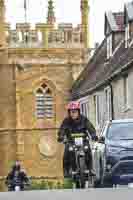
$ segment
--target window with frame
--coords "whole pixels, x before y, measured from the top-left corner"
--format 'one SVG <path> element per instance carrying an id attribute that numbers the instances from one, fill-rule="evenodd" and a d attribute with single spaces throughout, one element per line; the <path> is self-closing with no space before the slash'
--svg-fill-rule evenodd
<path id="1" fill-rule="evenodd" d="M 124 108 L 127 109 L 129 105 L 129 94 L 128 81 L 128 75 L 126 75 L 125 77 L 124 75 L 123 82 L 123 88 L 124 92 L 123 90 L 124 104 Z"/>
<path id="2" fill-rule="evenodd" d="M 105 91 L 105 102 L 106 108 L 105 106 L 106 116 L 106 120 L 111 120 L 112 118 L 112 101 L 111 88 L 106 88 Z"/>
<path id="3" fill-rule="evenodd" d="M 111 33 L 107 38 L 107 59 L 108 59 L 112 56 L 113 50 L 113 42 L 112 44 L 113 40 L 113 37 Z"/>
<path id="4" fill-rule="evenodd" d="M 83 101 L 85 102 L 81 102 L 81 113 L 88 118 L 89 118 L 89 102 L 87 101 Z"/>
<path id="5" fill-rule="evenodd" d="M 38 89 L 36 93 L 36 114 L 37 118 L 42 119 L 40 118 L 44 118 L 44 112 L 45 114 L 44 107 L 44 94 L 42 89 Z"/>
<path id="6" fill-rule="evenodd" d="M 130 33 L 130 27 L 129 23 L 128 23 L 125 28 L 125 46 L 127 49 L 129 45 Z"/>
<path id="7" fill-rule="evenodd" d="M 41 119 L 46 118 L 48 119 L 53 118 L 54 114 L 53 101 L 54 103 L 53 98 L 53 96 L 51 91 L 44 83 L 36 92 L 36 115 L 37 119 Z"/>
<path id="8" fill-rule="evenodd" d="M 86 111 L 86 117 L 89 118 L 89 102 L 86 102 L 86 109 L 87 113 Z"/>
<path id="9" fill-rule="evenodd" d="M 95 94 L 94 99 L 95 113 L 96 125 L 99 126 L 100 124 L 100 104 L 99 97 L 100 96 L 96 95 Z"/>
<path id="10" fill-rule="evenodd" d="M 44 98 L 44 103 L 45 117 L 48 118 L 52 118 L 53 116 L 53 97 L 51 92 L 49 88 L 45 93 Z"/>

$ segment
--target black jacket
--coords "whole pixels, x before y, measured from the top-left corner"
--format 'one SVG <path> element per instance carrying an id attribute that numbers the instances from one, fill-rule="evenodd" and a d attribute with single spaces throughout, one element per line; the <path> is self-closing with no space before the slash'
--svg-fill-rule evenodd
<path id="1" fill-rule="evenodd" d="M 92 137 L 92 139 L 95 138 L 96 134 L 96 131 L 93 125 L 92 124 L 85 116 L 81 115 L 80 114 L 80 118 L 76 121 L 69 117 L 64 119 L 64 120 L 61 125 L 60 129 L 58 133 L 58 142 L 62 142 L 64 138 L 65 134 L 68 138 L 69 136 L 69 134 L 74 133 L 86 133 L 90 132 L 89 133 Z"/>
<path id="2" fill-rule="evenodd" d="M 6 179 L 6 184 L 9 185 L 20 185 L 18 186 L 23 185 L 26 183 L 28 184 L 29 182 L 29 180 L 25 173 L 22 171 L 21 170 L 16 177 L 15 172 L 15 171 L 11 171 L 8 175 Z"/>

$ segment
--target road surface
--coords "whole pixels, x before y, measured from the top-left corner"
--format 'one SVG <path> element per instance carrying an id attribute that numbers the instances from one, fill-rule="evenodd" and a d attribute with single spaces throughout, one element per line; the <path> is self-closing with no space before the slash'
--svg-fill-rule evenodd
<path id="1" fill-rule="evenodd" d="M 63 191 L 65 190 L 55 191 L 37 191 L 21 192 L 13 193 L 15 192 L 5 193 L 0 193 L 0 200 L 90 200 L 120 200 L 132 200 L 133 198 L 133 189 L 101 189 L 95 190 L 97 189 L 92 189 L 90 190 L 77 190 L 71 191 L 73 190 L 69 190 Z"/>

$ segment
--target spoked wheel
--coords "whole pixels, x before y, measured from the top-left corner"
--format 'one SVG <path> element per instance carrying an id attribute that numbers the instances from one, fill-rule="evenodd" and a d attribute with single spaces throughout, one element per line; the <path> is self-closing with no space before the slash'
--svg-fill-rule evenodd
<path id="1" fill-rule="evenodd" d="M 84 171 L 85 173 L 85 166 L 86 166 L 85 162 L 85 158 L 84 157 L 80 157 L 79 159 L 80 173 L 80 188 L 83 188 L 81 189 L 85 188 L 86 183 L 85 176 Z"/>

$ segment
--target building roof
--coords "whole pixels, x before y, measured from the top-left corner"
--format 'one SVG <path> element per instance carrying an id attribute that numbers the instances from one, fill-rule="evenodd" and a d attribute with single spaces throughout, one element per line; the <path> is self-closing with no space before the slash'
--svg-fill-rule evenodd
<path id="1" fill-rule="evenodd" d="M 105 35 L 107 35 L 109 33 L 113 31 L 114 32 L 120 31 L 124 31 L 124 12 L 122 12 L 114 13 L 110 11 L 106 13 L 105 14 Z"/>
<path id="2" fill-rule="evenodd" d="M 88 95 L 96 90 L 101 88 L 102 86 L 106 84 L 111 80 L 117 75 L 119 74 L 132 63 L 133 63 L 133 48 L 125 48 L 125 44 L 124 40 L 119 43 L 119 44 L 114 51 L 114 55 L 107 62 L 106 55 L 106 44 L 105 39 L 93 57 L 89 62 L 87 66 L 82 73 L 79 78 L 74 84 L 72 88 L 72 98 L 77 99 L 85 96 Z"/>

